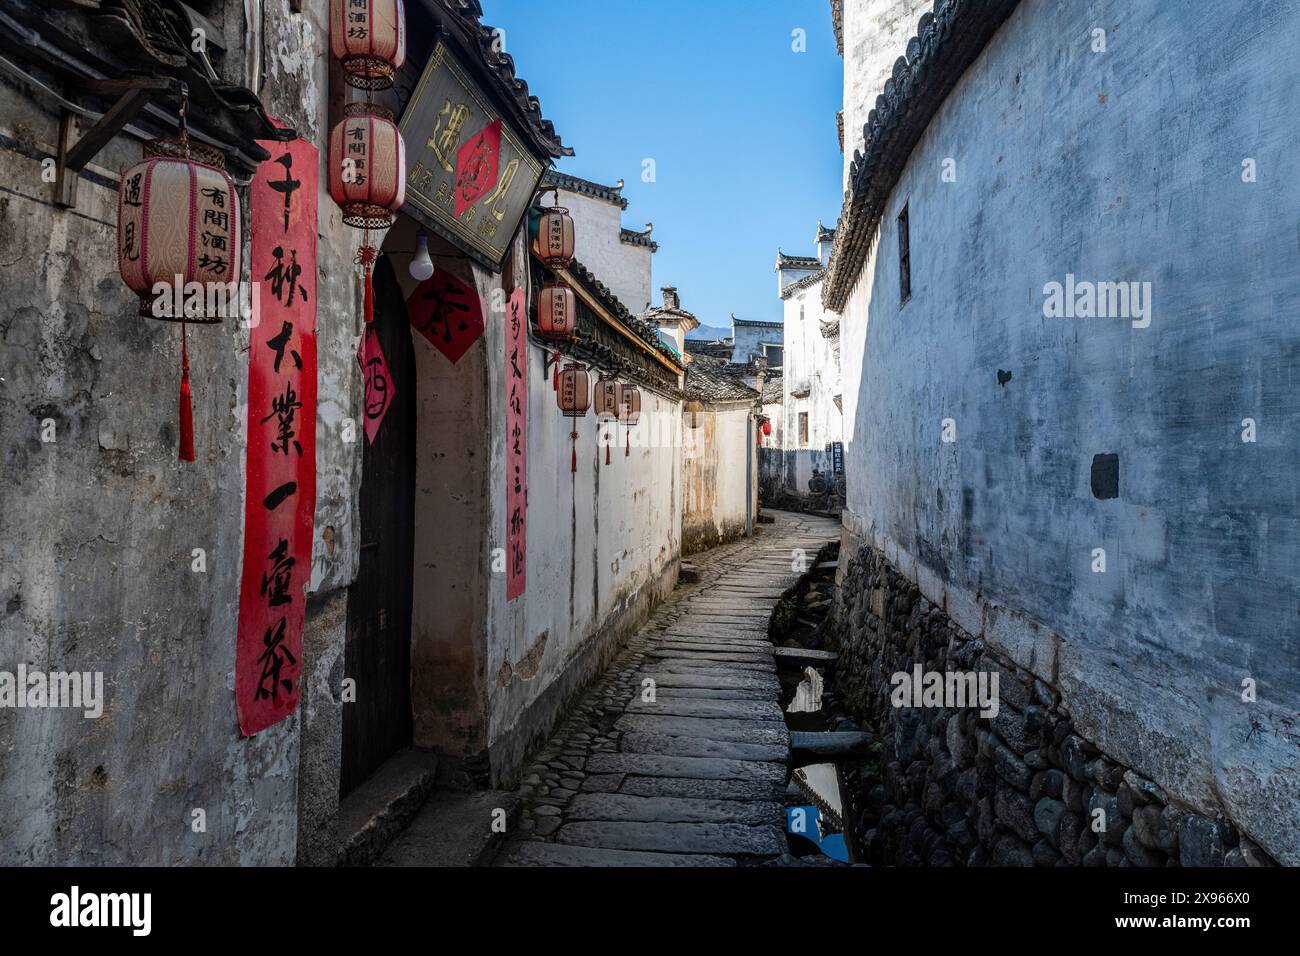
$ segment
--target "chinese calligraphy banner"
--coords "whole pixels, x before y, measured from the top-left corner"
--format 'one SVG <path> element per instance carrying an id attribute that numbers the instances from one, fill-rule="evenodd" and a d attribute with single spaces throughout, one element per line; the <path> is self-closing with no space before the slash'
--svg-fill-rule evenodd
<path id="1" fill-rule="evenodd" d="M 409 323 L 455 365 L 485 330 L 482 302 L 474 288 L 445 269 L 439 267 L 433 275 L 418 286 L 407 300 Z"/>
<path id="2" fill-rule="evenodd" d="M 298 704 L 306 585 L 310 578 L 315 495 L 317 370 L 316 326 L 318 152 L 311 144 L 297 139 L 289 143 L 265 143 L 273 158 L 260 166 L 250 186 L 252 277 L 262 281 L 251 335 L 249 360 L 245 528 L 236 656 L 236 705 L 241 732 L 248 737 L 290 715 Z"/>
<path id="3" fill-rule="evenodd" d="M 399 124 L 407 148 L 408 170 L 405 211 L 491 269 L 498 269 L 527 209 L 542 174 L 542 166 L 489 103 L 443 40 L 439 40 Z"/>
<path id="4" fill-rule="evenodd" d="M 526 584 L 527 464 L 527 408 L 528 400 L 527 371 L 528 363 L 527 318 L 525 296 L 522 288 L 516 288 L 508 300 L 505 328 L 506 369 L 507 485 L 506 505 L 507 523 L 507 602 L 524 594 Z"/>

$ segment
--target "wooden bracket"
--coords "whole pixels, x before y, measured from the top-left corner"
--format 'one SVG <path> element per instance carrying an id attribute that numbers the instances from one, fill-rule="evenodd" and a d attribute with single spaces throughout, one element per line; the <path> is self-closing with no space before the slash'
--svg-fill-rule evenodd
<path id="1" fill-rule="evenodd" d="M 129 123 L 158 95 L 179 92 L 180 82 L 173 78 L 152 77 L 115 80 L 89 80 L 80 85 L 82 92 L 107 97 L 118 97 L 113 105 L 84 135 L 77 136 L 77 114 L 67 109 L 62 111 L 58 147 L 58 163 L 54 202 L 60 206 L 75 207 L 81 170 Z"/>

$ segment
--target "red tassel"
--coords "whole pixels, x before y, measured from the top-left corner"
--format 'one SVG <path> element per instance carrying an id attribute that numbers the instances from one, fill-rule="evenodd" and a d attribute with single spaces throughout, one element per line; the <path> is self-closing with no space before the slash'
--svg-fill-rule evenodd
<path id="1" fill-rule="evenodd" d="M 364 284 L 364 319 L 367 326 L 371 324 L 373 320 L 374 304 L 374 297 L 371 268 L 368 264 L 365 269 Z"/>
<path id="2" fill-rule="evenodd" d="M 182 322 L 182 376 L 179 393 L 179 443 L 178 460 L 189 462 L 195 461 L 193 422 L 189 376 L 189 368 L 185 336 L 185 326 Z"/>
<path id="3" fill-rule="evenodd" d="M 571 467 L 572 473 L 576 474 L 577 467 L 576 444 L 578 436 L 576 431 L 570 434 L 573 441 L 573 449 Z"/>
<path id="4" fill-rule="evenodd" d="M 559 366 L 561 355 L 558 350 L 554 354 L 552 359 L 553 369 L 553 390 L 558 391 L 559 379 Z"/>

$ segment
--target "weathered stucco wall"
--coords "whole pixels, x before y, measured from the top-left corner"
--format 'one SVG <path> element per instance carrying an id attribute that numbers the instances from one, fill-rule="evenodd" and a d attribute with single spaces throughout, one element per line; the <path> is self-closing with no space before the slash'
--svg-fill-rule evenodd
<path id="1" fill-rule="evenodd" d="M 1156 781 L 1177 803 L 1204 814 L 1222 814 L 1282 862 L 1300 863 L 1300 773 L 1294 721 L 1300 630 L 1294 577 L 1300 554 L 1295 474 L 1300 468 L 1300 395 L 1293 380 L 1300 342 L 1292 317 L 1300 303 L 1300 275 L 1293 267 L 1298 218 L 1295 44 L 1300 40 L 1300 10 L 1281 4 L 1251 10 L 1139 0 L 1121 6 L 1025 0 L 958 84 L 931 123 L 886 206 L 880 236 L 844 314 L 850 539 L 873 545 L 954 622 L 1060 692 L 1078 734 L 1120 763 Z M 1142 329 L 1121 318 L 1045 318 L 1044 285 L 1078 280 L 1151 282 L 1151 324 Z M 906 202 L 910 216 L 912 297 L 900 307 L 896 217 Z M 1097 455 L 1119 456 L 1114 497 L 1092 477 Z M 1107 52 L 1093 52 L 1093 28 L 1106 30 Z M 942 181 L 942 163 L 956 159 L 956 182 Z M 1257 423 L 1257 442 L 1242 442 L 1246 418 Z M 1258 700 L 1243 703 L 1243 681 L 1255 682 Z M 1257 182 L 1242 181 L 1246 159 L 1256 162 Z M 950 419 L 956 441 L 944 442 L 943 420 Z M 1105 549 L 1105 572 L 1096 572 L 1097 548 Z"/>
<path id="2" fill-rule="evenodd" d="M 103 671 L 107 705 L 97 721 L 67 710 L 0 710 L 0 862 L 113 864 L 203 862 L 234 864 L 292 863 L 295 858 L 300 714 L 247 740 L 238 733 L 233 696 L 233 668 L 242 538 L 243 413 L 246 395 L 248 332 L 235 324 L 189 330 L 197 462 L 176 462 L 180 329 L 136 315 L 137 302 L 116 273 L 116 172 L 141 157 L 139 142 L 121 136 L 96 158 L 74 211 L 53 208 L 39 162 L 57 139 L 58 113 L 0 83 L 0 132 L 23 150 L 0 149 L 0 286 L 6 306 L 0 313 L 0 448 L 4 449 L 0 519 L 0 669 Z M 320 197 L 318 488 L 313 584 L 318 599 L 341 587 L 355 574 L 355 543 L 351 531 L 358 449 L 342 441 L 341 420 L 357 414 L 360 380 L 354 355 L 359 299 L 350 264 L 357 236 L 340 219 L 322 186 Z M 295 16 L 278 1 L 268 5 L 267 108 L 319 145 L 325 120 L 325 33 L 318 4 Z M 317 601 L 307 622 L 309 652 L 343 644 L 340 616 L 325 613 L 315 634 Z M 232 79 L 243 76 L 242 47 L 235 31 L 224 69 Z M 205 811 L 206 832 L 193 832 L 193 810 Z M 194 549 L 203 549 L 207 571 L 193 572 Z M 41 441 L 45 420 L 54 421 L 56 441 Z"/>
<path id="3" fill-rule="evenodd" d="M 744 535 L 750 528 L 747 507 L 758 499 L 747 497 L 746 483 L 751 479 L 757 482 L 757 464 L 746 469 L 752 403 L 711 403 L 699 416 L 699 426 L 693 429 L 683 425 L 685 435 L 682 528 L 683 551 L 691 554 Z"/>

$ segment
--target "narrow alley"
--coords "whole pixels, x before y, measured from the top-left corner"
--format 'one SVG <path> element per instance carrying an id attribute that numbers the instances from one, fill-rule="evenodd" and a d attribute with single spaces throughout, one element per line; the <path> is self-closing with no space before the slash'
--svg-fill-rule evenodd
<path id="1" fill-rule="evenodd" d="M 777 651 L 768 639 L 768 622 L 777 603 L 826 544 L 838 539 L 838 525 L 824 517 L 777 512 L 759 534 L 696 555 L 698 582 L 679 585 L 579 701 L 529 767 L 512 803 L 521 814 L 495 864 L 509 866 L 726 866 L 775 858 L 789 852 L 784 832 L 790 737 L 778 702 Z M 456 833 L 447 833 L 444 808 L 434 801 L 390 847 L 380 865 L 426 865 L 447 862 L 448 844 L 479 846 L 489 832 L 500 800 L 476 798 L 471 813 L 456 818 Z"/>

